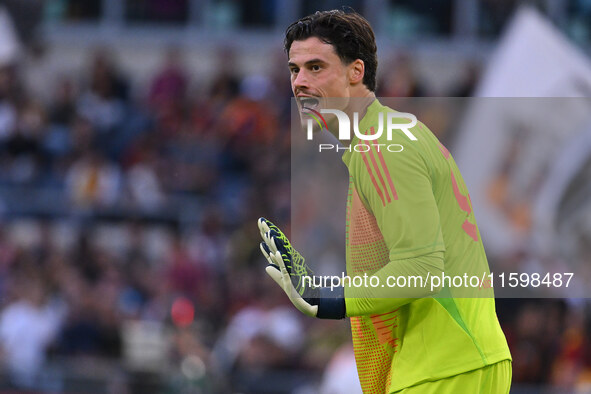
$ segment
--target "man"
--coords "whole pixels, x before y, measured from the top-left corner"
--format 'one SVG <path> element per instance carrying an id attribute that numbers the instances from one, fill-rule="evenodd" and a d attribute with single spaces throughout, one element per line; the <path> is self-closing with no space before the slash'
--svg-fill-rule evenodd
<path id="1" fill-rule="evenodd" d="M 264 218 L 259 219 L 259 228 L 264 241 L 260 247 L 268 261 L 267 272 L 283 289 L 297 308 L 305 314 L 321 318 L 351 318 L 354 349 L 361 386 L 366 393 L 508 393 L 511 379 L 511 355 L 496 316 L 492 289 L 479 289 L 471 292 L 448 283 L 428 281 L 445 275 L 488 274 L 489 268 L 464 182 L 450 153 L 425 126 L 420 123 L 404 132 L 384 133 L 376 140 L 371 140 L 384 126 L 383 122 L 395 111 L 381 105 L 375 97 L 377 60 L 375 38 L 369 23 L 358 14 L 339 11 L 326 11 L 307 16 L 288 27 L 285 39 L 293 92 L 303 113 L 317 113 L 329 103 L 353 118 L 354 112 L 359 112 L 359 131 L 370 141 L 363 141 L 357 136 L 340 142 L 351 147 L 365 142 L 371 149 L 347 149 L 342 157 L 350 173 L 347 219 L 346 257 L 347 275 L 353 277 L 367 275 L 376 276 L 382 285 L 392 278 L 416 278 L 432 285 L 360 287 L 347 283 L 333 292 L 328 288 L 312 287 L 306 277 L 313 275 L 302 257 L 278 228 Z M 404 147 L 403 151 L 394 153 L 378 149 L 378 144 L 396 144 Z"/>

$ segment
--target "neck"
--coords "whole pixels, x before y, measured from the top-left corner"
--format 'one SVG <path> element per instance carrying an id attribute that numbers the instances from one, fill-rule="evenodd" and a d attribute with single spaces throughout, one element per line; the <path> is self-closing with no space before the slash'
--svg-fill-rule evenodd
<path id="1" fill-rule="evenodd" d="M 376 98 L 375 93 L 368 90 L 365 91 L 363 95 L 359 95 L 349 98 L 349 102 L 347 106 L 344 111 L 347 115 L 351 121 L 351 127 L 353 127 L 353 114 L 358 112 L 359 116 L 359 122 L 366 115 L 367 109 L 373 102 Z M 351 144 L 351 140 L 340 140 L 341 144 L 347 147 Z M 338 140 L 338 128 L 331 130 L 331 132 Z M 351 128 L 351 135 L 353 139 L 353 131 Z"/>

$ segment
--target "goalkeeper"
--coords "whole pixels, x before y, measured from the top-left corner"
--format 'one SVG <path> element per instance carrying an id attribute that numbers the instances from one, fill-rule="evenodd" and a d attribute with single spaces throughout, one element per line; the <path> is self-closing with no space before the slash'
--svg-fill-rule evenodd
<path id="1" fill-rule="evenodd" d="M 355 356 L 361 385 L 365 393 L 508 393 L 511 381 L 511 355 L 496 316 L 493 289 L 484 290 L 479 297 L 470 297 L 454 288 L 402 288 L 344 286 L 333 292 L 326 288 L 311 287 L 303 278 L 314 274 L 280 229 L 262 217 L 257 224 L 263 238 L 261 249 L 268 261 L 267 272 L 285 292 L 297 309 L 309 316 L 334 319 L 350 317 Z M 461 275 L 465 273 L 489 273 L 488 264 L 465 184 L 451 154 L 424 125 L 419 123 L 410 130 L 417 140 L 410 143 L 405 133 L 394 133 L 389 141 L 383 133 L 367 152 L 345 151 L 343 159 L 350 176 L 347 212 L 346 267 L 348 276 L 375 275 L 385 284 L 388 276 L 410 276 Z M 347 98 L 340 109 L 352 119 L 355 112 L 360 113 L 359 131 L 367 134 L 379 128 L 379 119 L 394 111 L 382 105 L 375 97 L 377 62 L 377 51 L 374 34 L 368 22 L 358 14 L 339 11 L 323 11 L 300 19 L 286 29 L 285 44 L 293 92 L 301 112 L 317 109 L 330 98 Z M 380 143 L 404 145 L 404 152 L 395 153 L 375 150 Z M 359 143 L 355 135 L 351 141 L 340 141 L 345 145 Z"/>

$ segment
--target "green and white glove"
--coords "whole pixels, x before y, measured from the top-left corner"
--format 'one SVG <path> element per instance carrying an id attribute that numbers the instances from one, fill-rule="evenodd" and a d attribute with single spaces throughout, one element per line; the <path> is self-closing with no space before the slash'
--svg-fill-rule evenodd
<path id="1" fill-rule="evenodd" d="M 314 273 L 307 265 L 303 256 L 293 248 L 290 242 L 280 229 L 271 222 L 264 218 L 260 218 L 257 223 L 263 241 L 259 246 L 268 263 L 266 270 L 267 274 L 282 288 L 296 308 L 308 316 L 330 319 L 341 319 L 345 317 L 344 288 L 328 288 L 311 286 Z"/>

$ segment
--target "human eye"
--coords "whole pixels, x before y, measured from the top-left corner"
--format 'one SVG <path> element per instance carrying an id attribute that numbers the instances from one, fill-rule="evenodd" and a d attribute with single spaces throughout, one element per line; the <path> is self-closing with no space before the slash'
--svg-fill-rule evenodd
<path id="1" fill-rule="evenodd" d="M 315 64 L 311 66 L 312 71 L 319 71 L 321 70 L 321 66 L 317 64 Z"/>
<path id="2" fill-rule="evenodd" d="M 290 69 L 290 73 L 293 74 L 297 74 L 299 72 L 299 68 L 295 67 L 291 67 Z"/>

